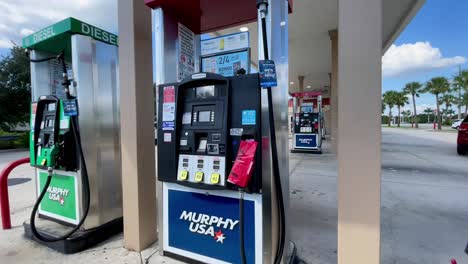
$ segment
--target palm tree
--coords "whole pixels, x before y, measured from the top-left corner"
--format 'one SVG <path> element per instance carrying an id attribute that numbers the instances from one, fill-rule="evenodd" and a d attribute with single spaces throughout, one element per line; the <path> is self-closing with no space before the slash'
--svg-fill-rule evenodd
<path id="1" fill-rule="evenodd" d="M 445 105 L 445 107 L 443 110 L 444 115 L 445 119 L 446 120 L 447 120 L 449 111 L 450 107 L 451 109 L 452 104 L 457 102 L 458 101 L 456 97 L 454 95 L 450 94 L 444 94 L 440 99 L 440 103 Z"/>
<path id="2" fill-rule="evenodd" d="M 411 82 L 406 84 L 403 90 L 406 94 L 410 94 L 412 96 L 413 108 L 413 123 L 415 124 L 415 128 L 418 128 L 418 124 L 416 106 L 416 97 L 419 97 L 419 94 L 423 92 L 422 88 L 422 84 L 418 82 Z"/>
<path id="3" fill-rule="evenodd" d="M 443 77 L 435 77 L 426 83 L 425 91 L 435 95 L 436 99 L 437 112 L 437 116 L 438 130 L 442 130 L 442 121 L 440 113 L 440 106 L 439 95 L 442 94 L 446 93 L 450 91 L 450 86 L 448 81 L 447 78 Z"/>
<path id="4" fill-rule="evenodd" d="M 396 107 L 397 105 L 398 111 L 398 125 L 396 126 L 400 127 L 401 121 L 401 107 L 403 107 L 407 104 L 409 103 L 406 93 L 402 92 L 398 92 L 396 93 L 395 102 Z"/>
<path id="5" fill-rule="evenodd" d="M 423 112 L 427 115 L 427 123 L 430 123 L 430 117 L 434 112 L 434 110 L 430 108 L 426 108 Z"/>
<path id="6" fill-rule="evenodd" d="M 408 121 L 409 119 L 410 116 L 411 118 L 412 112 L 409 110 L 404 110 L 406 111 L 402 111 L 403 119 L 404 122 L 405 120 Z"/>
<path id="7" fill-rule="evenodd" d="M 454 116 L 456 112 L 452 109 L 450 108 L 451 109 L 446 109 L 445 113 L 446 113 L 447 118 L 453 118 L 453 116 Z"/>
<path id="8" fill-rule="evenodd" d="M 398 92 L 390 90 L 390 91 L 385 92 L 383 95 L 383 101 L 386 106 L 388 106 L 389 110 L 389 117 L 388 124 L 389 128 L 391 126 L 392 114 L 392 109 L 395 105 L 396 101 L 396 97 Z"/>
<path id="9" fill-rule="evenodd" d="M 463 98 L 462 94 L 462 90 L 464 90 L 468 92 L 468 70 L 464 70 L 462 71 L 460 70 L 458 74 L 454 77 L 453 82 L 454 90 L 457 91 L 458 105 L 458 119 L 461 119 L 461 110 Z M 466 109 L 465 111 L 465 116 L 466 114 Z"/>

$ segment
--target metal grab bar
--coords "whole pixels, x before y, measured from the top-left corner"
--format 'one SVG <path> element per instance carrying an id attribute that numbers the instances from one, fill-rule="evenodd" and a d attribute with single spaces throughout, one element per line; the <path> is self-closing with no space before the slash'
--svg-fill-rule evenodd
<path id="1" fill-rule="evenodd" d="M 11 221 L 9 201 L 8 186 L 8 177 L 12 170 L 19 166 L 30 162 L 30 158 L 23 158 L 12 162 L 6 166 L 0 174 L 0 210 L 2 222 L 2 230 L 11 229 Z"/>

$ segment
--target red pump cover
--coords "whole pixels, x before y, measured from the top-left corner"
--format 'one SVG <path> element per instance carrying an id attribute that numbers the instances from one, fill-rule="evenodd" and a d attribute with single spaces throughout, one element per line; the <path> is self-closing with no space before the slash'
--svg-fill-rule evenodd
<path id="1" fill-rule="evenodd" d="M 237 156 L 228 178 L 228 182 L 236 185 L 242 188 L 246 188 L 249 182 L 252 175 L 255 155 L 258 143 L 253 140 L 242 140 L 240 144 Z"/>

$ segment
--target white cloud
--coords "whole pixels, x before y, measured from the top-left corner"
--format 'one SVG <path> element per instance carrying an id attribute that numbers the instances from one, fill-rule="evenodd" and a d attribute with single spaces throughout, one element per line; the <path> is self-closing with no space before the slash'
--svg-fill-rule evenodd
<path id="1" fill-rule="evenodd" d="M 7 48 L 11 47 L 11 41 L 20 44 L 23 37 L 68 17 L 73 17 L 111 32 L 117 33 L 117 0 L 75 0 L 71 1 L 55 0 L 49 0 L 39 4 L 37 0 L 26 0 L 4 1 L 0 1 L 0 48 Z"/>
<path id="2" fill-rule="evenodd" d="M 22 28 L 24 29 L 21 29 L 20 34 L 22 36 L 27 36 L 33 33 L 34 33 L 34 31 L 30 29 L 26 28 Z"/>
<path id="3" fill-rule="evenodd" d="M 451 67 L 466 63 L 466 58 L 461 56 L 449 57 L 443 57 L 443 56 L 439 48 L 434 47 L 428 42 L 417 42 L 415 43 L 403 44 L 398 46 L 393 44 L 384 55 L 382 59 L 382 70 L 385 77 L 400 75 L 406 73 L 418 72 Z"/>
<path id="4" fill-rule="evenodd" d="M 11 48 L 13 46 L 12 42 L 6 39 L 1 39 L 0 37 L 0 48 Z"/>
<path id="5" fill-rule="evenodd" d="M 416 109 L 418 114 L 423 113 L 426 108 L 436 109 L 436 105 L 428 104 L 416 104 Z M 413 114 L 414 109 L 412 104 L 408 104 L 404 107 L 403 106 L 402 111 L 410 110 Z"/>

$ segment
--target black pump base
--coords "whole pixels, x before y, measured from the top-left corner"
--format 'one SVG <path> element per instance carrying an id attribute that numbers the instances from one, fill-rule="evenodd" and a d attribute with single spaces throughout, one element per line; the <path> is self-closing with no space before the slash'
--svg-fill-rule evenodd
<path id="1" fill-rule="evenodd" d="M 29 221 L 23 223 L 26 238 L 36 241 L 48 247 L 64 254 L 73 254 L 90 248 L 123 231 L 123 218 L 121 217 L 93 229 L 87 230 L 79 230 L 69 238 L 65 240 L 54 242 L 42 242 L 33 235 Z M 67 227 L 50 221 L 41 219 L 41 222 L 38 221 L 37 227 L 38 231 L 46 237 L 51 238 L 61 235 L 59 232 L 64 233 Z M 39 227 L 46 221 L 53 223 L 44 228 Z M 62 230 L 54 230 L 54 228 L 60 229 Z"/>
<path id="2" fill-rule="evenodd" d="M 322 149 L 314 150 L 298 149 L 292 149 L 291 148 L 290 153 L 299 153 L 316 154 L 322 154 Z"/>
<path id="3" fill-rule="evenodd" d="M 284 262 L 282 263 L 291 264 L 307 264 L 306 262 L 300 259 L 297 255 L 297 251 L 296 244 L 292 241 L 290 241 L 287 252 L 290 252 L 285 256 L 284 257 Z M 202 264 L 205 262 L 202 262 L 183 256 L 173 253 L 164 250 L 163 255 L 165 256 L 185 263 L 194 264 Z"/>

